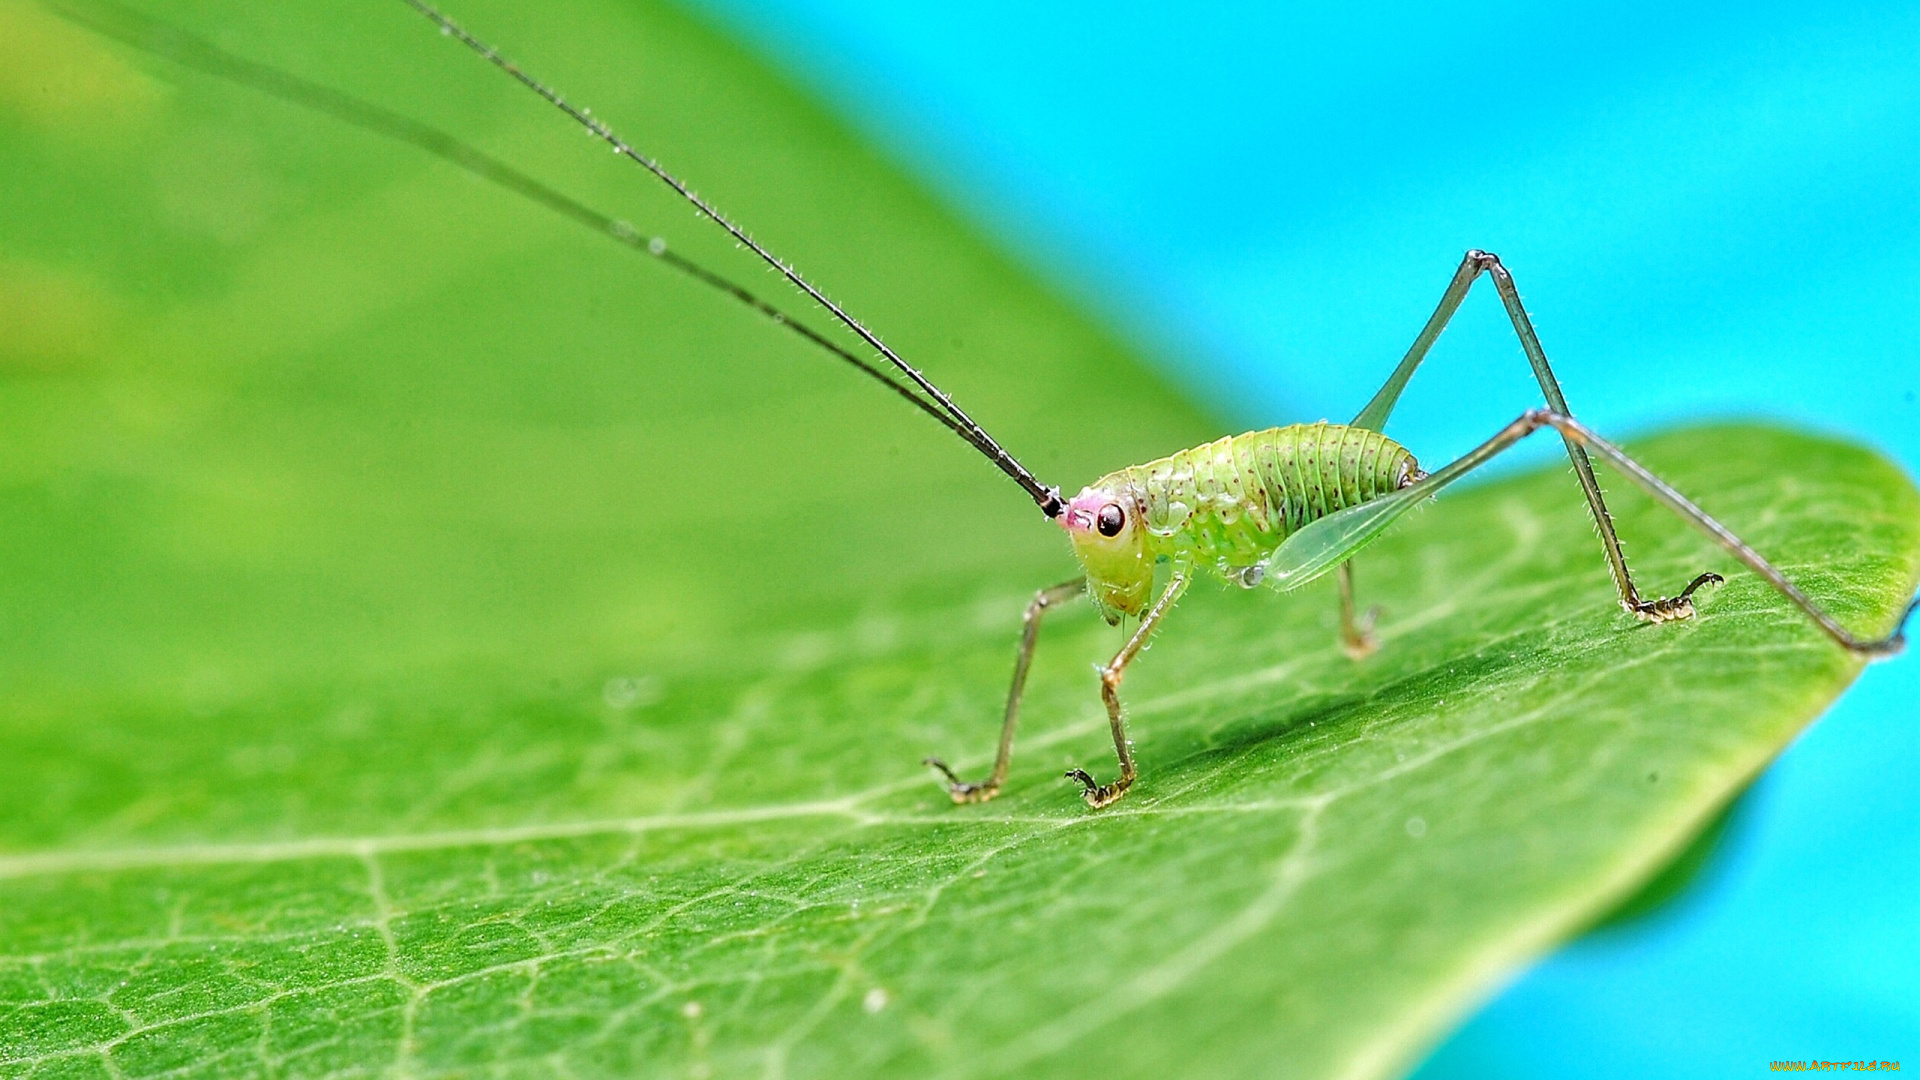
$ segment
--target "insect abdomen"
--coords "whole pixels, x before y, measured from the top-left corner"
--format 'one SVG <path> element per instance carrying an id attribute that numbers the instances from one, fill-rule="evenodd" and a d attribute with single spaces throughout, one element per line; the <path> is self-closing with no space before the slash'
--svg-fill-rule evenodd
<path id="1" fill-rule="evenodd" d="M 1412 455 L 1397 443 L 1370 429 L 1321 422 L 1255 431 L 1221 439 L 1127 470 L 1111 478 L 1133 491 L 1155 555 L 1189 554 L 1224 571 L 1256 565 L 1293 531 L 1308 522 L 1397 489 L 1418 472 Z"/>

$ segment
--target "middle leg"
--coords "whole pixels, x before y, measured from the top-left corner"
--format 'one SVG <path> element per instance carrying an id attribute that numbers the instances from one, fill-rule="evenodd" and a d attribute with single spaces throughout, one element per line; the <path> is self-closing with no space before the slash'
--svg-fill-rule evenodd
<path id="1" fill-rule="evenodd" d="M 1349 658 L 1357 662 L 1370 656 L 1378 647 L 1378 642 L 1372 630 L 1380 613 L 1380 607 L 1370 607 L 1363 617 L 1356 617 L 1354 593 L 1352 559 L 1340 564 L 1338 575 L 1340 606 L 1340 642 L 1343 650 Z"/>

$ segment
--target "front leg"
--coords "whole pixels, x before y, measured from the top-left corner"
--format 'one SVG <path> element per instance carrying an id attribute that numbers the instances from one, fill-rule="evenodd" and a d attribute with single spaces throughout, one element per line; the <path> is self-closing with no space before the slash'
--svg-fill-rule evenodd
<path id="1" fill-rule="evenodd" d="M 1084 592 L 1086 584 L 1084 577 L 1039 591 L 1027 607 L 1024 615 L 1022 637 L 1004 716 L 1002 730 L 994 765 L 988 779 L 976 782 L 963 782 L 946 763 L 936 756 L 927 758 L 922 762 L 943 775 L 951 799 L 957 804 L 989 801 L 997 795 L 1008 771 L 1020 704 L 1042 617 L 1051 608 Z"/>
<path id="2" fill-rule="evenodd" d="M 1121 775 L 1113 782 L 1099 785 L 1086 771 L 1076 768 L 1064 774 L 1083 785 L 1083 797 L 1090 807 L 1099 809 L 1118 801 L 1129 790 L 1137 775 L 1125 729 L 1122 706 L 1117 693 L 1126 668 L 1144 647 L 1161 620 L 1185 591 L 1190 581 L 1190 568 L 1186 563 L 1174 564 L 1169 581 L 1135 633 L 1101 672 L 1102 694 L 1108 713 Z"/>

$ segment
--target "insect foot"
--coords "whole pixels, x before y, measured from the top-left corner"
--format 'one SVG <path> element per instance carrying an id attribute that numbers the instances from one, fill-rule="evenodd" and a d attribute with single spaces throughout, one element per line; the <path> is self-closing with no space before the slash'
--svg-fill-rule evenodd
<path id="1" fill-rule="evenodd" d="M 1697 576 L 1678 596 L 1640 602 L 1634 606 L 1633 612 L 1648 622 L 1656 624 L 1672 621 L 1683 621 L 1693 618 L 1696 614 L 1691 595 L 1703 585 L 1723 583 L 1724 579 L 1716 573 L 1708 572 Z"/>
<path id="2" fill-rule="evenodd" d="M 1124 772 L 1114 783 L 1103 785 L 1097 784 L 1085 770 L 1076 768 L 1064 773 L 1065 777 L 1079 782 L 1083 787 L 1082 797 L 1091 809 L 1100 809 L 1120 800 L 1130 788 L 1135 778 L 1133 772 Z"/>
<path id="3" fill-rule="evenodd" d="M 1906 640 L 1905 627 L 1920 607 L 1920 596 L 1917 596 L 1907 607 L 1893 632 L 1886 639 L 1861 643 L 1853 647 L 1853 651 L 1871 658 L 1884 658 L 1897 655 L 1904 651 Z"/>
<path id="4" fill-rule="evenodd" d="M 986 802 L 997 796 L 1001 787 L 996 780 L 974 783 L 962 781 L 944 761 L 936 757 L 923 758 L 923 764 L 934 769 L 944 776 L 949 795 L 953 802 L 960 805 Z"/>
<path id="5" fill-rule="evenodd" d="M 1363 661 L 1372 655 L 1379 647 L 1378 638 L 1373 632 L 1372 628 L 1380 609 L 1376 607 L 1370 609 L 1364 618 L 1357 621 L 1353 627 L 1343 628 L 1340 641 L 1342 650 L 1349 659 L 1356 662 Z"/>

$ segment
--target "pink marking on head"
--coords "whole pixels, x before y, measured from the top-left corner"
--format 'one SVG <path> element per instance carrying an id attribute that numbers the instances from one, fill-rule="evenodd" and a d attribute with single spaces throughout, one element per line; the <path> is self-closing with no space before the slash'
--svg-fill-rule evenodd
<path id="1" fill-rule="evenodd" d="M 1064 529 L 1091 532 L 1096 529 L 1097 516 L 1102 508 L 1116 500 L 1112 493 L 1089 486 L 1085 488 L 1068 503 L 1058 520 Z"/>

